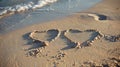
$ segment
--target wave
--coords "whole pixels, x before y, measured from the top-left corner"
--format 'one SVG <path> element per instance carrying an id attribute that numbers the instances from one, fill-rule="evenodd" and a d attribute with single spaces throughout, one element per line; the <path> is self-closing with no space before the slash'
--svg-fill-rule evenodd
<path id="1" fill-rule="evenodd" d="M 24 12 L 28 10 L 34 10 L 38 8 L 40 8 L 51 3 L 53 3 L 59 0 L 37 0 L 37 2 L 35 2 L 31 1 L 27 3 L 23 3 L 11 6 L 4 7 L 0 7 L 0 16 L 2 16 L 8 14 L 12 14 L 22 12 Z"/>

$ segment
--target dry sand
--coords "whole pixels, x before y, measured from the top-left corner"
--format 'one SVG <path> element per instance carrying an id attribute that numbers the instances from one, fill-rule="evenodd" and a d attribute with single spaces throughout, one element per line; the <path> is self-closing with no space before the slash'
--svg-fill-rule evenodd
<path id="1" fill-rule="evenodd" d="M 47 23 L 37 24 L 30 26 L 4 34 L 0 35 L 0 67 L 93 67 L 97 66 L 102 67 L 119 67 L 120 65 L 120 15 L 120 0 L 103 0 L 103 1 L 89 9 L 78 13 L 76 13 L 65 18 L 48 22 Z M 98 34 L 102 34 L 99 38 Z"/>

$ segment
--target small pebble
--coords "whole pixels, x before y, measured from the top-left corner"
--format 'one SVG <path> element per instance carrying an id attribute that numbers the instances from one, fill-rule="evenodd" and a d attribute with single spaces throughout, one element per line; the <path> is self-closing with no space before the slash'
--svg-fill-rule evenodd
<path id="1" fill-rule="evenodd" d="M 44 41 L 46 42 L 43 42 L 44 47 L 45 46 L 49 46 L 49 42 L 48 41 Z"/>
<path id="2" fill-rule="evenodd" d="M 97 40 L 98 38 L 99 37 L 95 37 L 94 40 Z"/>
<path id="3" fill-rule="evenodd" d="M 94 40 L 90 41 L 92 43 L 95 41 L 92 41 Z"/>

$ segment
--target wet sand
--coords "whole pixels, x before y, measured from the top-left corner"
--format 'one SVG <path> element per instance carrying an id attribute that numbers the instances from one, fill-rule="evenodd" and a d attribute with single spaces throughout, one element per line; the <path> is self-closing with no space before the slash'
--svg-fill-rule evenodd
<path id="1" fill-rule="evenodd" d="M 89 9 L 81 12 L 76 13 L 65 18 L 63 18 L 52 21 L 45 23 L 36 24 L 19 29 L 5 34 L 1 34 L 0 37 L 0 67 L 92 67 L 96 66 L 105 67 L 107 66 L 112 67 L 119 67 L 120 65 L 120 15 L 120 9 L 119 0 L 103 0 L 103 1 Z"/>

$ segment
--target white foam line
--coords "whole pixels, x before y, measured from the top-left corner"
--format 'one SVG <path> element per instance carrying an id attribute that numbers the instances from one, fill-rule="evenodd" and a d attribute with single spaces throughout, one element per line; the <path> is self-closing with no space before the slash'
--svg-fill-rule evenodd
<path id="1" fill-rule="evenodd" d="M 58 0 L 38 0 L 38 2 L 37 3 L 31 2 L 30 2 L 26 4 L 22 3 L 18 5 L 16 5 L 9 7 L 11 6 L 5 7 L 0 7 L 0 9 L 2 9 L 1 13 L 0 11 L 0 16 L 5 15 L 9 13 L 14 12 L 15 13 L 16 12 L 20 13 L 18 12 L 23 12 L 31 9 L 32 10 L 36 10 L 34 9 L 40 8 L 48 4 L 56 2 Z"/>

